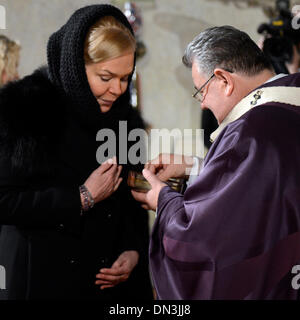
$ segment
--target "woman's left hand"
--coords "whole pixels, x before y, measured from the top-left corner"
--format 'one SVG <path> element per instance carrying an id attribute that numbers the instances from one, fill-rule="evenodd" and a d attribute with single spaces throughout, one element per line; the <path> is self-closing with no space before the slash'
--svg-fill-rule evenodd
<path id="1" fill-rule="evenodd" d="M 106 288 L 113 287 L 121 282 L 126 281 L 129 277 L 132 271 L 138 262 L 139 256 L 138 252 L 133 250 L 128 251 L 124 251 L 113 264 L 111 268 L 103 268 L 99 270 L 101 272 L 96 275 L 97 279 L 95 283 L 96 285 L 100 285 L 100 289 L 104 289 Z"/>

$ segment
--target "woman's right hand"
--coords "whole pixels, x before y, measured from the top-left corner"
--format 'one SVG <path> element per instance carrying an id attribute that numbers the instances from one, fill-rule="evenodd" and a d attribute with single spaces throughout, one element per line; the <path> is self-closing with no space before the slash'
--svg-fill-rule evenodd
<path id="1" fill-rule="evenodd" d="M 84 184 L 91 194 L 93 198 L 95 203 L 99 202 L 107 198 L 114 192 L 117 190 L 123 178 L 120 178 L 120 174 L 122 169 L 121 165 L 117 166 L 116 157 L 112 157 L 114 158 L 108 160 L 100 165 L 100 167 L 93 171 Z"/>

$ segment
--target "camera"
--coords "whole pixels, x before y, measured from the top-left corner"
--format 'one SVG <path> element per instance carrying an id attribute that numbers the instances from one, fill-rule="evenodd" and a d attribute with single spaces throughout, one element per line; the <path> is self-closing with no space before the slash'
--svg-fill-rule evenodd
<path id="1" fill-rule="evenodd" d="M 264 23 L 259 26 L 257 30 L 258 33 L 263 35 L 265 39 L 263 43 L 263 51 L 269 59 L 272 64 L 274 69 L 277 74 L 282 73 L 289 73 L 287 68 L 286 63 L 291 63 L 293 59 L 294 53 L 294 47 L 299 52 L 300 35 L 300 31 L 292 28 L 292 21 L 294 17 L 290 11 L 290 0 L 276 0 L 276 11 L 279 15 L 275 18 L 271 19 L 269 23 Z"/>

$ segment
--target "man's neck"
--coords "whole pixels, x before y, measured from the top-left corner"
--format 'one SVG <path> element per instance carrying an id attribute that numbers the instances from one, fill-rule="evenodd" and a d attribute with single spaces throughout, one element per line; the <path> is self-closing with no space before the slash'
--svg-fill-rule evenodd
<path id="1" fill-rule="evenodd" d="M 231 108 L 227 108 L 226 113 L 222 118 L 217 118 L 219 124 L 223 121 L 227 114 L 233 109 L 235 105 L 245 97 L 251 92 L 263 84 L 270 79 L 276 75 L 270 70 L 266 69 L 256 75 L 248 76 L 244 74 L 238 73 L 234 73 L 233 76 L 235 85 L 235 89 L 231 97 Z"/>
<path id="2" fill-rule="evenodd" d="M 275 74 L 275 73 L 270 70 L 266 69 L 260 73 L 254 76 L 247 77 L 247 79 L 245 82 L 245 83 L 247 90 L 245 90 L 249 93 L 269 80 L 276 75 Z"/>

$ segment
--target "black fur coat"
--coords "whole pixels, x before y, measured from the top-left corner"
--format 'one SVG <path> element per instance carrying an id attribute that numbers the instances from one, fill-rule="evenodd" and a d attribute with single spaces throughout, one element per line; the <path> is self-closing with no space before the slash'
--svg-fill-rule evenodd
<path id="1" fill-rule="evenodd" d="M 117 192 L 107 199 L 99 203 L 83 217 L 80 216 L 80 200 L 78 188 L 99 165 L 94 156 L 99 143 L 95 139 L 96 129 L 84 126 L 75 112 L 73 102 L 50 82 L 48 78 L 47 69 L 43 68 L 28 76 L 1 89 L 0 98 L 0 221 L 2 228 L 0 235 L 0 264 L 6 268 L 6 290 L 0 290 L 0 299 L 64 298 L 107 299 L 151 299 L 152 295 L 148 272 L 147 256 L 148 244 L 148 231 L 147 214 L 133 199 L 126 184 L 126 177 L 129 167 L 124 165 L 123 172 L 124 180 Z M 94 284 L 96 272 L 102 267 L 109 267 L 122 251 L 131 249 L 138 250 L 141 258 L 129 280 L 112 289 L 100 290 Z M 130 108 L 123 114 L 122 119 L 107 119 L 99 125 L 118 130 L 118 120 L 128 120 L 128 128 L 143 127 L 143 122 L 137 113 Z"/>

